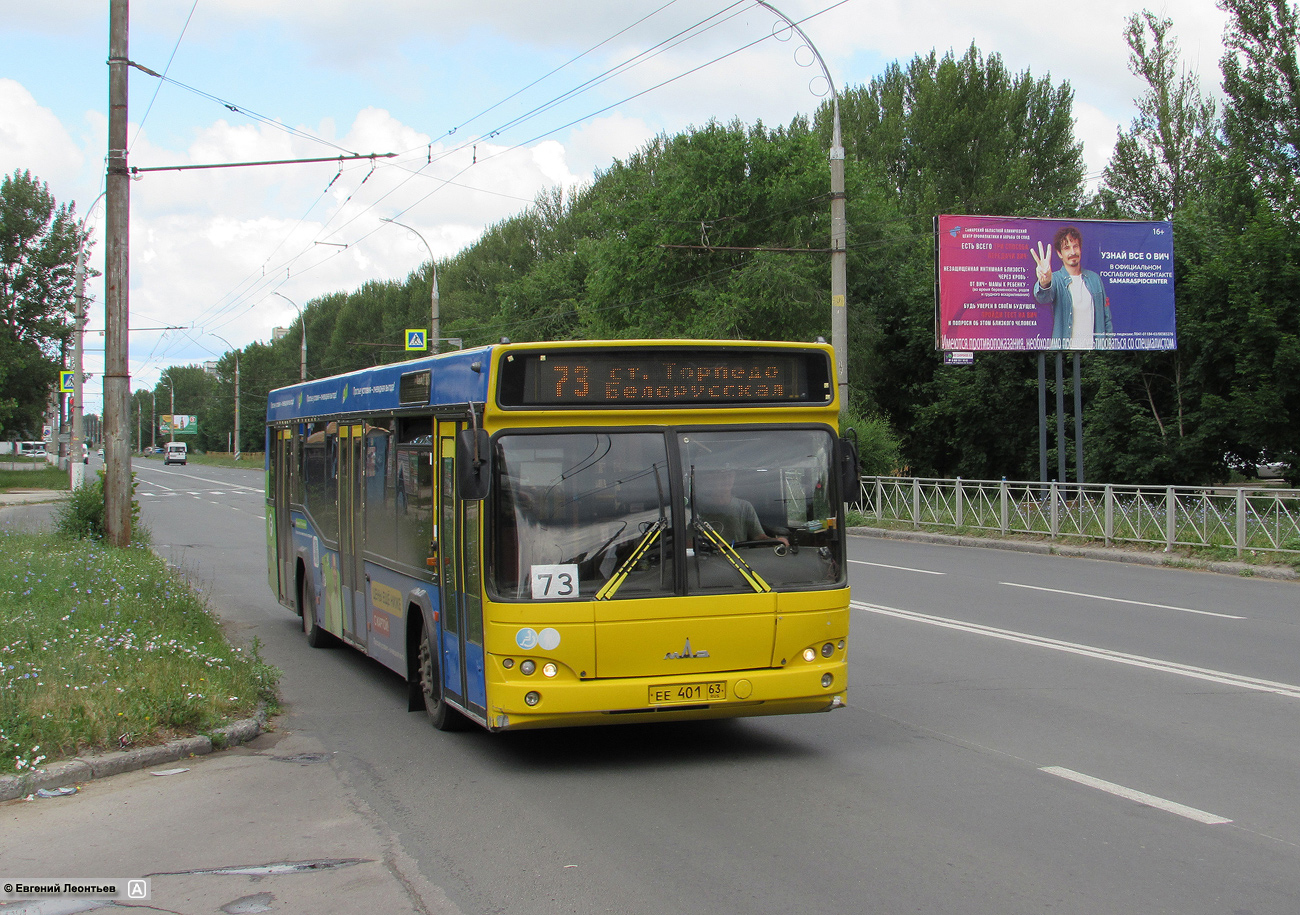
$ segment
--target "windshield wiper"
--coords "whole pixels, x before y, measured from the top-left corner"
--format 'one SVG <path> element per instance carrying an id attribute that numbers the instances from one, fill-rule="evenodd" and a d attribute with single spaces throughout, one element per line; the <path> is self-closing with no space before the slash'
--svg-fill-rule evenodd
<path id="1" fill-rule="evenodd" d="M 709 522 L 697 517 L 692 523 L 692 527 L 706 538 L 718 551 L 739 573 L 756 592 L 763 593 L 772 591 L 771 586 L 755 571 L 750 567 L 735 549 L 722 537 L 717 533 Z"/>
<path id="2" fill-rule="evenodd" d="M 629 556 L 619 567 L 595 596 L 595 600 L 606 600 L 611 599 L 626 580 L 637 563 L 655 542 L 667 525 L 666 518 L 661 518 L 651 523 L 638 541 Z"/>

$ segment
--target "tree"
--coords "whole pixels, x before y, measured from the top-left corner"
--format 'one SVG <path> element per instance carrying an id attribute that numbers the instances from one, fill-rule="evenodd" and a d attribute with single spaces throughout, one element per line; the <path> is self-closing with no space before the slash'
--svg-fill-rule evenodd
<path id="1" fill-rule="evenodd" d="M 1225 36 L 1226 54 L 1222 60 L 1223 84 L 1227 98 L 1224 117 L 1224 135 L 1235 162 L 1240 165 L 1271 206 L 1294 221 L 1300 213 L 1300 71 L 1297 64 L 1297 44 L 1300 40 L 1300 8 L 1283 0 L 1220 0 L 1220 5 L 1230 16 Z"/>
<path id="2" fill-rule="evenodd" d="M 1171 34 L 1172 20 L 1145 11 L 1129 16 L 1125 37 L 1130 50 L 1129 69 L 1146 83 L 1146 88 L 1136 100 L 1138 113 L 1128 131 L 1119 130 L 1116 146 L 1102 180 L 1124 216 L 1169 220 L 1206 178 L 1207 170 L 1217 157 L 1215 141 L 1218 124 L 1213 99 L 1203 96 L 1195 74 L 1179 67 L 1177 42 Z"/>
<path id="3" fill-rule="evenodd" d="M 22 431 L 38 427 L 49 395 L 57 384 L 62 348 L 69 341 L 74 269 L 78 244 L 82 241 L 73 206 L 57 204 L 47 185 L 31 177 L 30 172 L 18 170 L 0 180 L 0 430 Z"/>
<path id="4" fill-rule="evenodd" d="M 198 416 L 199 430 L 197 438 L 182 437 L 178 440 L 202 447 L 207 447 L 207 423 L 204 413 L 211 400 L 211 395 L 217 381 L 200 366 L 173 366 L 164 370 L 154 388 L 156 417 L 174 413 L 178 415 Z M 161 439 L 170 440 L 170 436 L 160 434 Z M 220 438 L 224 446 L 224 434 Z"/>
<path id="5" fill-rule="evenodd" d="M 840 99 L 849 188 L 850 381 L 855 401 L 884 414 L 900 433 L 904 461 L 916 474 L 976 477 L 1019 476 L 1034 466 L 1036 364 L 1020 354 L 982 354 L 975 368 L 943 369 L 934 348 L 934 278 L 932 220 L 939 213 L 1074 216 L 1081 206 L 1084 169 L 1081 144 L 1073 137 L 1072 89 L 1026 72 L 1011 75 L 999 55 L 983 56 L 973 45 L 963 56 L 928 54 L 903 65 L 895 62 L 867 86 L 848 89 Z M 822 106 L 815 119 L 824 145 L 830 136 L 830 106 Z"/>
<path id="6" fill-rule="evenodd" d="M 847 90 L 840 101 L 846 152 L 857 161 L 874 165 L 906 211 L 929 216 L 938 213 L 1017 215 L 1056 215 L 1075 212 L 1080 204 L 1084 169 L 1081 144 L 1073 137 L 1072 90 L 1066 82 L 1054 87 L 1048 78 L 1034 78 L 1028 70 L 1013 76 L 997 53 L 984 58 L 973 44 L 960 59 L 950 52 L 940 58 L 934 53 L 916 57 L 904 67 L 895 61 L 867 86 Z M 816 120 L 824 135 L 829 131 L 827 106 L 823 106 Z"/>

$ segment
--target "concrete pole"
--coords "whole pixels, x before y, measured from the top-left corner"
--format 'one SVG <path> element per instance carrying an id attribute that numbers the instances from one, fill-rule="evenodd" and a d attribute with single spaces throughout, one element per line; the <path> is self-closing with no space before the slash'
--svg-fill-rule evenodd
<path id="1" fill-rule="evenodd" d="M 837 369 L 837 383 L 841 412 L 846 411 L 849 405 L 848 366 L 848 339 L 846 289 L 847 238 L 846 233 L 844 159 L 845 154 L 842 142 L 837 93 L 833 100 L 833 137 L 830 151 L 832 230 L 831 249 L 832 345 L 835 353 Z"/>
<path id="2" fill-rule="evenodd" d="M 83 365 L 83 352 L 85 321 L 85 301 L 84 296 L 85 274 L 85 245 L 79 244 L 75 270 L 76 286 L 74 310 L 75 333 L 72 370 L 74 374 L 69 474 L 70 489 L 75 490 L 85 484 L 85 465 L 82 460 L 83 424 L 83 405 L 82 401 L 84 388 Z"/>
<path id="3" fill-rule="evenodd" d="M 240 457 L 240 381 L 239 350 L 218 334 L 211 335 L 220 340 L 234 352 L 236 365 L 235 380 L 234 425 L 233 439 L 234 443 L 234 460 L 238 461 Z"/>
<path id="4" fill-rule="evenodd" d="M 234 460 L 239 461 L 241 456 L 240 449 L 240 377 L 239 354 L 236 350 L 235 401 Z"/>
<path id="5" fill-rule="evenodd" d="M 306 381 L 306 375 L 307 345 L 305 327 L 305 317 L 300 307 L 291 299 L 281 293 L 273 291 L 274 294 L 290 302 L 295 308 L 299 315 L 302 334 L 301 339 L 300 362 L 300 381 Z"/>
<path id="6" fill-rule="evenodd" d="M 74 383 L 72 422 L 70 477 L 70 489 L 75 490 L 85 483 L 85 465 L 82 460 L 81 445 L 85 442 L 84 431 L 84 406 L 83 401 L 85 381 L 84 372 L 84 334 L 86 325 L 85 290 L 86 268 L 86 227 L 90 214 L 106 192 L 99 195 L 86 211 L 81 222 L 75 273 L 76 290 L 75 295 L 75 328 L 73 361 Z"/>
<path id="7" fill-rule="evenodd" d="M 129 383 L 129 174 L 127 169 L 129 24 L 129 0 L 110 0 L 108 167 L 106 181 L 105 318 L 104 430 L 106 467 L 104 527 L 107 541 L 122 548 L 131 542 L 131 455 L 127 439 Z"/>
<path id="8" fill-rule="evenodd" d="M 800 37 L 819 65 L 832 97 L 833 107 L 833 134 L 829 157 L 831 176 L 831 250 L 831 267 L 832 343 L 836 364 L 836 380 L 841 412 L 848 408 L 848 344 L 846 286 L 846 268 L 847 256 L 844 173 L 844 158 L 837 90 L 824 59 L 814 44 L 796 22 L 765 0 L 756 0 L 757 4 L 768 10 L 783 21 L 790 29 Z"/>

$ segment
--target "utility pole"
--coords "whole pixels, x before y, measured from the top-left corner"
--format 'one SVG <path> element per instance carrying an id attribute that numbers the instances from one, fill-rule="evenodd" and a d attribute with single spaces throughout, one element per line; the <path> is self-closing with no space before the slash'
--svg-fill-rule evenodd
<path id="1" fill-rule="evenodd" d="M 129 0 L 110 0 L 108 165 L 106 178 L 105 321 L 104 429 L 106 468 L 104 526 L 108 542 L 123 548 L 131 542 L 131 457 L 127 439 L 129 380 L 129 174 L 127 166 L 129 31 Z"/>
<path id="2" fill-rule="evenodd" d="M 287 300 L 294 306 L 300 317 L 301 332 L 300 365 L 300 381 L 306 381 L 307 345 L 305 326 L 305 317 L 301 308 L 292 299 L 277 291 L 271 293 Z"/>
<path id="3" fill-rule="evenodd" d="M 85 383 L 84 368 L 84 338 L 87 321 L 85 304 L 86 248 L 87 241 L 86 228 L 91 212 L 105 194 L 101 193 L 87 209 L 81 221 L 75 272 L 76 291 L 75 296 L 75 327 L 73 367 L 74 383 L 70 452 L 72 459 L 70 466 L 70 486 L 74 491 L 84 484 L 85 476 L 85 466 L 81 452 L 88 449 L 88 443 L 82 448 L 77 447 L 84 442 L 84 407 L 83 400 Z"/>
<path id="4" fill-rule="evenodd" d="M 75 490 L 83 485 L 85 478 L 85 465 L 82 460 L 83 424 L 83 405 L 82 401 L 84 388 L 83 367 L 83 352 L 85 323 L 85 302 L 84 297 L 85 275 L 85 245 L 83 240 L 79 239 L 75 271 L 76 290 L 74 323 L 75 329 L 72 370 L 74 374 L 71 431 L 71 440 L 69 444 L 70 464 L 70 489 Z M 85 223 L 83 218 L 83 233 Z"/>
<path id="5" fill-rule="evenodd" d="M 785 23 L 793 33 L 797 34 L 819 65 L 832 98 L 833 130 L 829 154 L 831 197 L 831 291 L 832 344 L 836 365 L 836 382 L 841 412 L 848 409 L 848 343 L 846 285 L 847 246 L 846 231 L 844 167 L 845 152 L 842 143 L 838 91 L 821 54 L 808 36 L 796 22 L 765 0 L 756 0 L 757 4 L 771 12 Z"/>
<path id="6" fill-rule="evenodd" d="M 211 334 L 223 342 L 233 351 L 235 358 L 235 392 L 234 415 L 234 460 L 240 460 L 240 370 L 239 350 L 218 334 Z"/>

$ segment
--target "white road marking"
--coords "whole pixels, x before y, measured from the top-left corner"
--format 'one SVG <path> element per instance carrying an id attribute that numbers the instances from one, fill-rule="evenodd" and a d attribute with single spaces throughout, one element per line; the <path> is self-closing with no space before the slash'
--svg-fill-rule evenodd
<path id="1" fill-rule="evenodd" d="M 947 573 L 943 572 L 900 566 L 857 560 L 848 560 L 852 564 L 858 564 L 903 571 L 914 572 L 925 574 L 938 575 L 946 575 Z"/>
<path id="2" fill-rule="evenodd" d="M 1140 804 L 1169 812 L 1208 825 L 1232 824 L 1232 820 L 1162 798 L 1064 768 L 1052 766 L 1039 768 L 1044 772 L 1133 801 Z"/>
<path id="3" fill-rule="evenodd" d="M 1018 643 L 1146 669 L 1300 700 L 1300 685 L 1272 681 L 1105 649 L 971 623 L 851 600 L 851 606 L 855 609 Z"/>
<path id="4" fill-rule="evenodd" d="M 1084 598 L 1156 608 L 1236 620 L 1247 619 L 1242 616 L 1161 604 L 1065 590 L 1056 589 L 1010 582 L 1000 582 L 1000 584 L 1013 587 Z"/>
<path id="5" fill-rule="evenodd" d="M 260 487 L 251 487 L 240 484 L 200 477 L 192 474 L 152 467 L 141 468 L 145 469 L 158 473 L 183 477 L 226 487 L 244 490 L 250 492 L 262 493 L 265 491 Z"/>

